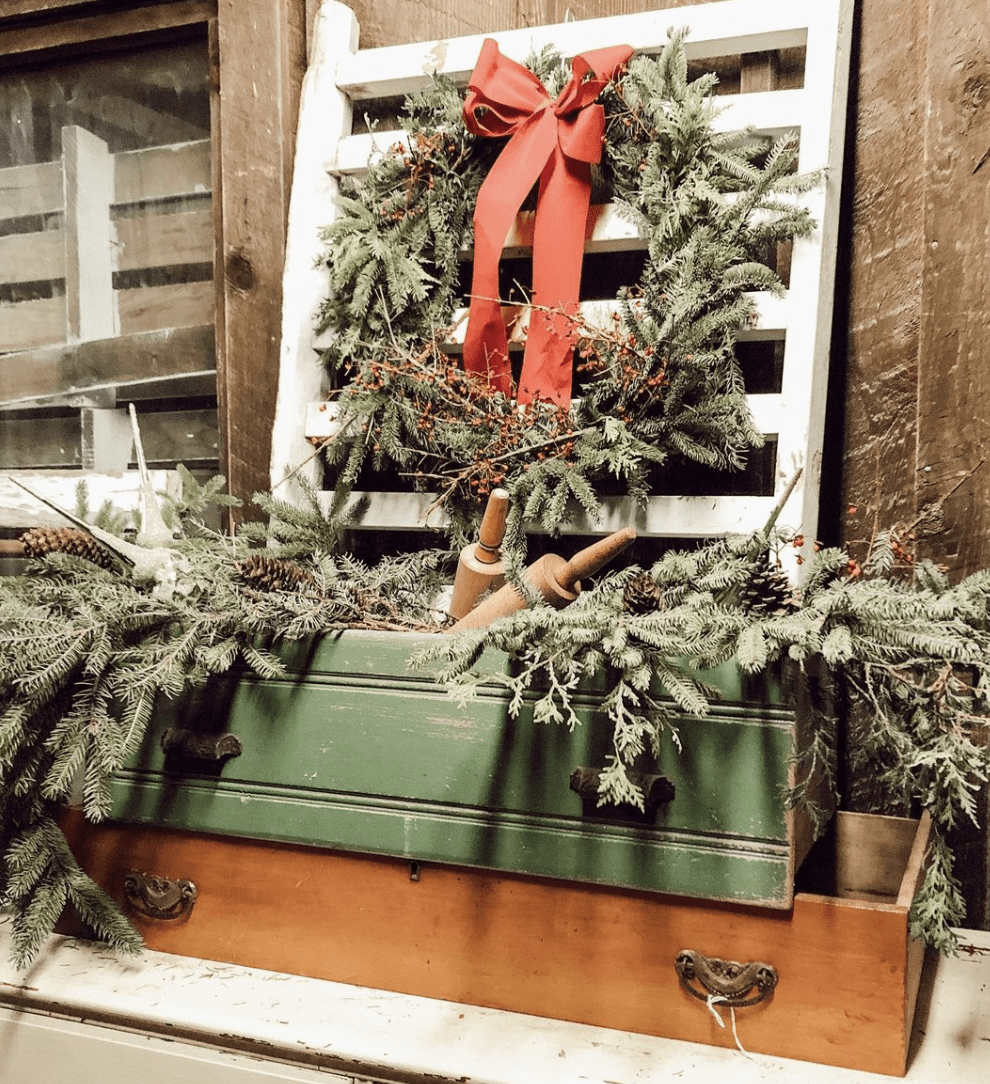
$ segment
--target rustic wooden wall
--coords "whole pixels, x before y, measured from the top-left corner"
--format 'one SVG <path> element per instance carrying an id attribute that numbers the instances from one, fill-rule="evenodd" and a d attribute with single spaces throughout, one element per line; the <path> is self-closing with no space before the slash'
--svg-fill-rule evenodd
<path id="1" fill-rule="evenodd" d="M 946 565 L 955 577 L 990 566 L 990 462 L 983 463 L 990 433 L 983 400 L 990 389 L 990 350 L 987 333 L 990 305 L 990 171 L 990 47 L 985 0 L 859 0 L 851 212 L 849 226 L 847 317 L 843 350 L 835 359 L 839 378 L 835 426 L 844 422 L 841 467 L 842 506 L 835 510 L 842 540 L 867 543 L 876 529 L 900 523 L 915 531 L 918 553 Z M 990 927 L 990 864 L 985 830 L 961 830 L 955 842 L 969 913 L 969 925 Z M 984 827 L 990 819 L 990 803 L 985 792 L 980 803 Z"/>
<path id="2" fill-rule="evenodd" d="M 985 0 L 858 0 L 847 171 L 848 211 L 840 256 L 829 459 L 831 506 L 825 509 L 823 532 L 833 541 L 865 546 L 876 529 L 902 524 L 917 533 L 919 554 L 945 563 L 956 576 L 990 565 L 990 462 L 980 466 L 990 435 L 984 400 L 990 390 L 990 261 L 990 45 Z M 351 0 L 362 27 L 362 46 L 373 46 L 564 20 L 691 5 L 691 0 Z M 985 833 L 958 840 L 970 925 L 990 927 L 990 880 Z"/>

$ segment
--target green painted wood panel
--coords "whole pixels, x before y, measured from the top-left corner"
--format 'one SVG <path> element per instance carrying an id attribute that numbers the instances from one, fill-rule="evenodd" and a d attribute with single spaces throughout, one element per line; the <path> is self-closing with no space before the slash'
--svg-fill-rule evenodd
<path id="1" fill-rule="evenodd" d="M 451 699 L 429 674 L 406 667 L 421 639 L 401 634 L 350 632 L 315 644 L 289 645 L 281 652 L 291 672 L 277 682 L 244 677 L 215 682 L 178 704 L 163 705 L 142 749 L 115 783 L 115 816 L 125 820 L 531 873 L 709 897 L 786 905 L 790 900 L 788 835 L 782 800 L 794 726 L 776 683 L 747 684 L 733 667 L 705 676 L 723 690 L 723 699 L 709 716 L 680 718 L 681 752 L 667 740 L 658 763 L 644 758 L 642 770 L 665 773 L 675 784 L 676 797 L 651 820 L 587 812 L 568 783 L 574 767 L 604 765 L 611 731 L 598 707 L 608 677 L 603 674 L 581 691 L 582 725 L 575 730 L 533 722 L 530 708 L 510 719 L 504 691 L 493 683 L 466 706 Z M 217 771 L 164 760 L 159 735 L 169 725 L 239 734 L 244 752 Z M 484 668 L 505 666 L 507 659 L 485 657 Z"/>

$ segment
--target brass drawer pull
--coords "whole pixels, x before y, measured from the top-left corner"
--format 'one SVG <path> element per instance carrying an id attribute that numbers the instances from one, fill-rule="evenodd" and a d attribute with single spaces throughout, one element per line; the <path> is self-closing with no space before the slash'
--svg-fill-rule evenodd
<path id="1" fill-rule="evenodd" d="M 124 879 L 124 893 L 129 903 L 142 917 L 166 920 L 176 920 L 187 916 L 191 913 L 199 891 L 193 882 L 185 879 L 170 879 L 131 869 Z"/>
<path id="2" fill-rule="evenodd" d="M 675 968 L 684 989 L 697 999 L 707 1002 L 711 997 L 733 1008 L 756 1005 L 769 997 L 778 983 L 778 973 L 772 965 L 762 962 L 741 963 L 734 961 L 705 956 L 693 950 L 685 949 L 678 953 L 675 962 Z M 700 990 L 692 983 L 700 984 Z"/>

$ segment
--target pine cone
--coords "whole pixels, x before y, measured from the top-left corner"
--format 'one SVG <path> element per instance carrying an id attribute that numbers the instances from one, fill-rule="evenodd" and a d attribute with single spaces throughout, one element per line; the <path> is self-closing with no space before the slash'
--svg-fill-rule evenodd
<path id="1" fill-rule="evenodd" d="M 649 573 L 644 572 L 635 576 L 627 583 L 623 593 L 622 606 L 625 612 L 639 615 L 658 611 L 662 606 L 662 591 Z"/>
<path id="2" fill-rule="evenodd" d="M 102 568 L 111 569 L 116 567 L 117 563 L 112 553 L 91 535 L 78 528 L 35 527 L 27 530 L 19 537 L 24 547 L 25 556 L 38 559 L 53 553 L 59 552 L 83 558 Z"/>
<path id="3" fill-rule="evenodd" d="M 300 590 L 315 583 L 314 576 L 293 561 L 256 554 L 252 554 L 238 562 L 237 568 L 244 581 L 253 588 L 267 592 Z"/>
<path id="4" fill-rule="evenodd" d="M 790 581 L 780 570 L 768 565 L 760 565 L 752 568 L 740 588 L 739 601 L 742 608 L 748 612 L 760 616 L 780 616 L 793 611 L 797 606 Z"/>

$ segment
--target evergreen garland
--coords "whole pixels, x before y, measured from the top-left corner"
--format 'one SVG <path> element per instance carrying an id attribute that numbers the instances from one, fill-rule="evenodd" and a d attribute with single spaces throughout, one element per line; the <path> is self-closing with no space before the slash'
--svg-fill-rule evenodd
<path id="1" fill-rule="evenodd" d="M 578 505 L 594 519 L 604 485 L 639 497 L 648 494 L 650 472 L 663 464 L 694 462 L 722 469 L 739 469 L 762 440 L 750 417 L 732 342 L 755 313 L 749 291 L 781 292 L 781 280 L 761 259 L 770 245 L 809 233 L 815 223 L 793 197 L 818 184 L 818 176 L 795 176 L 796 144 L 786 137 L 772 144 L 748 134 L 715 132 L 714 74 L 689 81 L 681 30 L 656 57 L 639 56 L 600 96 L 607 118 L 600 196 L 633 221 L 646 241 L 648 257 L 640 281 L 618 293 L 601 327 L 576 317 L 578 395 L 569 410 L 539 400 L 523 408 L 469 376 L 442 347 L 460 299 L 458 284 L 462 247 L 470 241 L 475 197 L 503 141 L 475 138 L 462 124 L 460 91 L 444 78 L 406 101 L 405 138 L 373 165 L 359 184 L 344 182 L 338 217 L 323 233 L 330 290 L 320 315 L 320 330 L 334 332 L 322 359 L 335 380 L 346 435 L 325 445 L 341 489 L 352 487 L 363 469 L 396 470 L 436 496 L 462 535 L 492 487 L 506 487 L 513 498 L 509 534 L 518 540 L 527 518 L 554 534 Z M 547 50 L 529 64 L 553 95 L 569 74 L 557 54 Z"/>
<path id="2" fill-rule="evenodd" d="M 811 778 L 837 788 L 836 734 L 842 718 L 855 776 L 875 785 L 842 797 L 863 810 L 907 814 L 930 810 L 936 828 L 924 884 L 913 913 L 913 932 L 946 951 L 954 945 L 951 927 L 964 917 L 945 832 L 976 816 L 975 794 L 990 778 L 990 751 L 984 737 L 990 716 L 990 572 L 977 573 L 954 585 L 931 563 L 909 561 L 908 548 L 893 533 L 878 537 L 862 567 L 841 549 L 822 549 L 785 605 L 771 586 L 768 606 L 754 605 L 754 582 L 770 579 L 788 539 L 770 524 L 763 532 L 666 554 L 648 570 L 630 566 L 605 575 L 562 611 L 538 603 L 479 629 L 435 637 L 415 662 L 433 663 L 439 679 L 464 699 L 483 681 L 503 681 L 514 713 L 535 693 L 534 721 L 579 726 L 575 697 L 583 679 L 606 670 L 609 688 L 602 707 L 612 728 L 613 755 L 601 778 L 601 802 L 643 804 L 628 769 L 643 750 L 657 751 L 665 730 L 679 743 L 678 714 L 706 714 L 715 691 L 704 684 L 704 671 L 729 662 L 754 675 L 782 666 L 798 671 L 812 695 L 811 739 L 797 754 L 798 783 L 788 800 L 816 812 Z M 339 549 L 347 523 L 340 508 L 324 513 L 314 493 L 310 509 L 293 508 L 264 495 L 255 498 L 271 519 L 228 538 L 200 526 L 194 513 L 219 494 L 217 482 L 198 488 L 190 477 L 186 496 L 170 518 L 184 527 L 173 548 L 183 560 L 174 590 L 164 597 L 123 568 L 103 568 L 76 554 L 54 551 L 36 560 L 29 574 L 0 581 L 0 900 L 12 909 L 15 956 L 28 962 L 69 901 L 96 934 L 121 950 L 135 950 L 139 939 L 111 900 L 78 868 L 56 819 L 81 779 L 85 815 L 96 822 L 110 814 L 110 781 L 142 739 L 160 696 L 173 697 L 239 665 L 267 677 L 283 672 L 271 648 L 276 642 L 356 627 L 433 632 L 444 622 L 432 606 L 452 554 L 440 549 L 386 559 L 371 568 Z M 486 647 L 509 653 L 515 663 L 508 675 L 477 672 Z M 524 561 L 518 551 L 508 561 L 517 582 Z M 271 570 L 271 578 L 245 576 L 245 568 Z"/>

